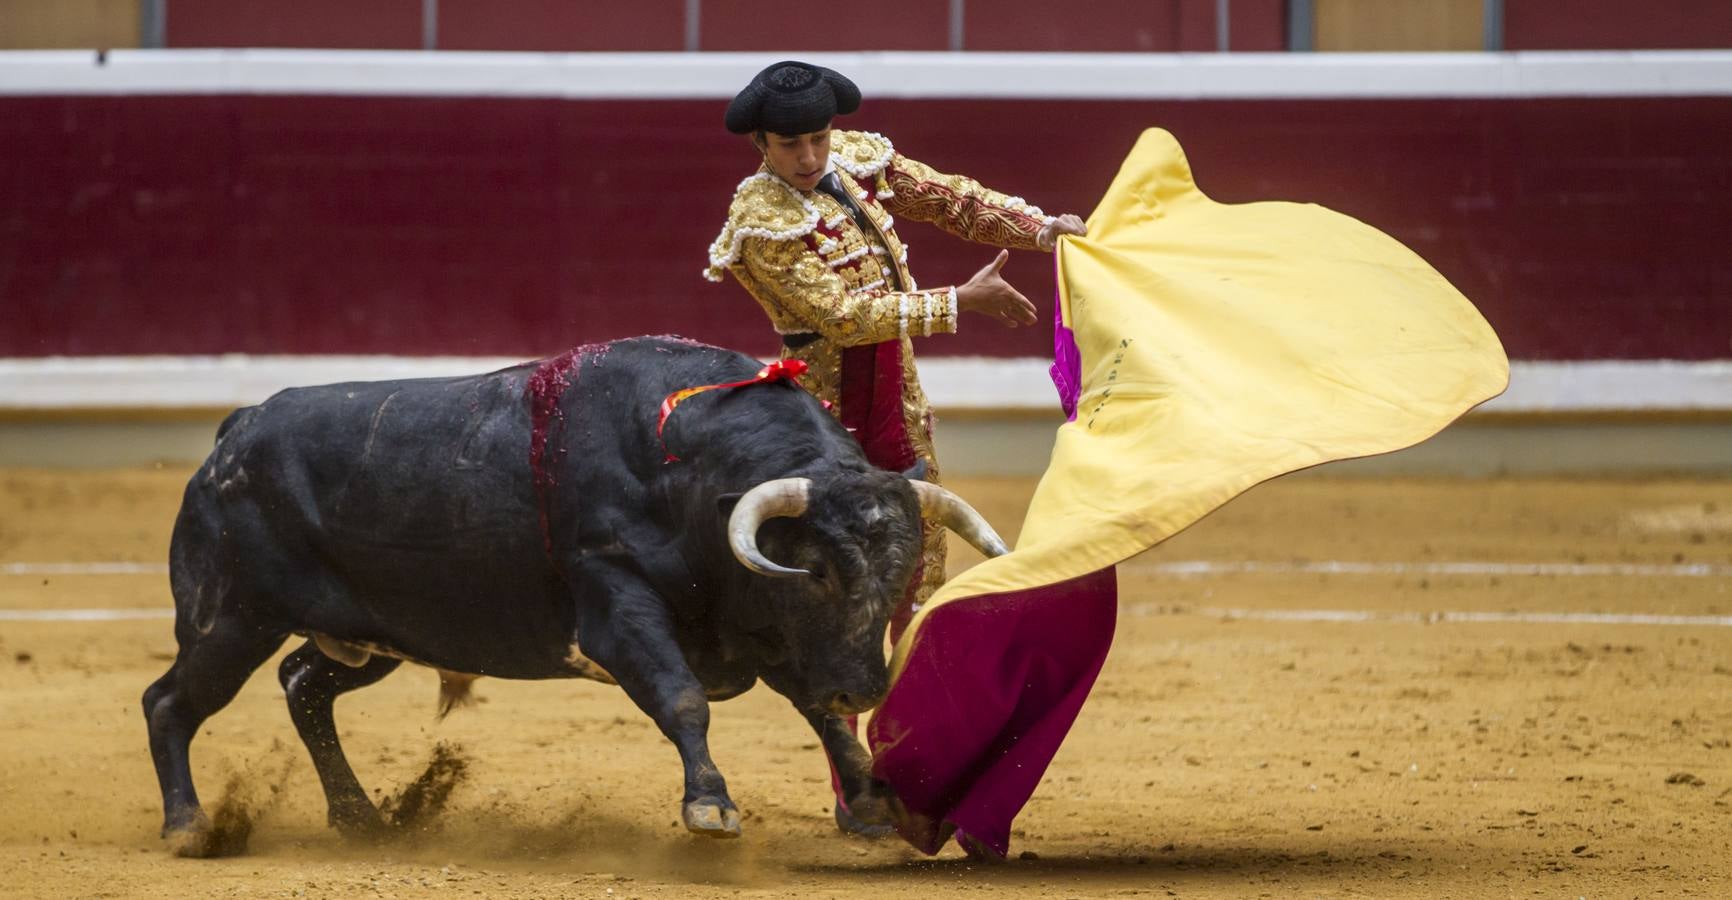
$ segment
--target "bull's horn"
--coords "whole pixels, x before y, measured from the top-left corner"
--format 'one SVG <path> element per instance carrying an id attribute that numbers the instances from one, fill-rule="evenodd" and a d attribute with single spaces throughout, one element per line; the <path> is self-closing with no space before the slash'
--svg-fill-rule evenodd
<path id="1" fill-rule="evenodd" d="M 810 478 L 783 478 L 764 482 L 741 496 L 729 518 L 728 537 L 732 552 L 742 565 L 756 573 L 769 576 L 803 576 L 811 574 L 807 570 L 784 567 L 764 557 L 757 546 L 757 531 L 766 519 L 777 517 L 798 517 L 806 511 L 811 483 Z"/>
<path id="2" fill-rule="evenodd" d="M 910 481 L 920 500 L 923 515 L 936 520 L 965 539 L 988 558 L 1005 555 L 1010 552 L 1008 547 L 981 515 L 957 495 L 940 486 L 925 481 Z"/>

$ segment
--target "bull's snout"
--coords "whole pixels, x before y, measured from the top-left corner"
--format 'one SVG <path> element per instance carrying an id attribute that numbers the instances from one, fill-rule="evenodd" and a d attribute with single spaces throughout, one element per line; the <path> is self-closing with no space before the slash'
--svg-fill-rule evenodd
<path id="1" fill-rule="evenodd" d="M 828 712 L 838 716 L 851 716 L 861 714 L 878 706 L 884 699 L 884 690 L 873 693 L 840 691 L 832 694 L 826 705 Z"/>

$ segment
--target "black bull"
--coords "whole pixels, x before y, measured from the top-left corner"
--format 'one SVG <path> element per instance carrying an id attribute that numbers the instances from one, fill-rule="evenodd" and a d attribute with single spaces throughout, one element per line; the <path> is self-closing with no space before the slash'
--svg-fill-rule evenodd
<path id="1" fill-rule="evenodd" d="M 556 359 L 472 377 L 344 384 L 287 390 L 224 421 L 210 457 L 188 483 L 169 554 L 179 655 L 142 698 L 169 834 L 186 854 L 211 853 L 210 828 L 192 785 L 187 750 L 195 732 L 292 633 L 309 639 L 279 667 L 290 714 L 323 782 L 332 823 L 350 833 L 375 831 L 381 819 L 343 756 L 331 710 L 336 696 L 382 679 L 406 660 L 440 669 L 452 703 L 475 675 L 527 679 L 579 677 L 617 683 L 677 747 L 684 766 L 683 820 L 694 832 L 737 835 L 740 818 L 707 748 L 708 701 L 735 697 L 761 680 L 793 702 L 821 737 L 856 821 L 879 826 L 893 817 L 894 796 L 869 773 L 869 758 L 841 718 L 877 704 L 887 688 L 883 633 L 918 563 L 922 511 L 992 553 L 1003 546 L 973 511 L 942 489 L 870 466 L 855 441 L 810 394 L 785 382 L 706 392 L 687 399 L 666 425 L 667 446 L 681 461 L 667 463 L 656 429 L 660 401 L 682 387 L 750 379 L 760 366 L 749 357 L 679 339 L 645 338 L 587 347 Z"/>

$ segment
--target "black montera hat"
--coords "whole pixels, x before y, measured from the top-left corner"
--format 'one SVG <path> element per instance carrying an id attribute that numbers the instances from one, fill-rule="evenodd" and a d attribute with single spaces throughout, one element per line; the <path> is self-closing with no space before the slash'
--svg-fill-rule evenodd
<path id="1" fill-rule="evenodd" d="M 850 114 L 858 108 L 861 98 L 859 90 L 851 80 L 830 69 L 796 61 L 783 61 L 770 66 L 758 73 L 749 85 L 738 93 L 728 107 L 725 122 L 728 131 L 738 134 L 766 131 L 787 135 L 802 134 L 821 130 L 837 115 Z"/>

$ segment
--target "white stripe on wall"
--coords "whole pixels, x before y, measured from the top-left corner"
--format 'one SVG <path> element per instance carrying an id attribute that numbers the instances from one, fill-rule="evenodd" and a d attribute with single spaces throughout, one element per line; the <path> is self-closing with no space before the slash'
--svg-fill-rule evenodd
<path id="1" fill-rule="evenodd" d="M 511 357 L 282 356 L 235 354 L 218 356 L 164 356 L 0 358 L 0 409 L 71 410 L 82 408 L 228 408 L 256 403 L 287 386 L 484 373 L 522 361 Z M 1488 411 L 1510 413 L 1621 411 L 1732 411 L 1732 360 L 1700 361 L 1637 360 L 1633 361 L 1513 362 L 1510 390 L 1481 408 Z M 1047 372 L 1050 362 L 1039 358 L 939 357 L 920 359 L 921 380 L 936 407 L 941 410 L 1054 410 L 1057 398 Z"/>
<path id="2" fill-rule="evenodd" d="M 1249 99 L 1254 98 L 1502 98 L 1585 96 L 1732 96 L 1732 50 L 1476 53 L 1233 53 L 1229 54 L 921 53 L 893 52 L 808 54 L 806 59 L 847 72 L 869 97 L 933 98 Z M 268 94 L 540 97 L 574 99 L 728 99 L 760 69 L 785 53 L 529 53 L 216 49 L 210 50 L 114 50 L 100 60 L 93 51 L 14 51 L 0 53 L 0 95 L 153 94 Z"/>

